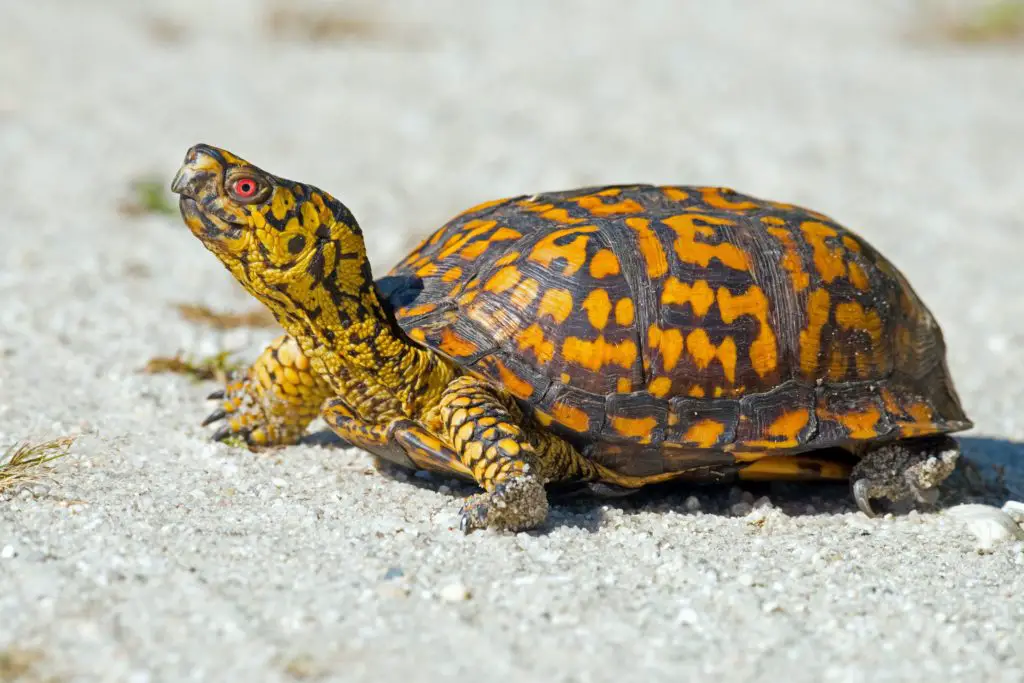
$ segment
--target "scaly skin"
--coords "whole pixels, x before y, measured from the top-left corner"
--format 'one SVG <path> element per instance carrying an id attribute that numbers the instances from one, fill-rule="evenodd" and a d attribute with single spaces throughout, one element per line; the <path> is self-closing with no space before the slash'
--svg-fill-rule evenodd
<path id="1" fill-rule="evenodd" d="M 200 144 L 190 149 L 171 187 L 180 197 L 180 209 L 186 225 L 252 295 L 266 305 L 299 348 L 284 338 L 267 350 L 242 383 L 228 387 L 225 406 L 208 421 L 228 416 L 227 431 L 218 436 L 243 435 L 254 446 L 295 442 L 326 397 L 325 419 L 344 439 L 403 465 L 427 466 L 474 478 L 487 492 L 469 501 L 462 512 L 463 530 L 485 527 L 521 530 L 541 524 L 548 513 L 543 483 L 596 476 L 595 467 L 563 441 L 535 427 L 510 410 L 515 401 L 492 385 L 459 378 L 460 372 L 450 361 L 409 341 L 382 304 L 367 257 L 361 229 L 346 206 L 317 188 L 271 175 L 226 151 Z M 309 379 L 297 372 L 308 361 Z M 301 385 L 305 390 L 292 394 L 287 388 Z M 297 384 L 286 370 L 296 370 Z"/>

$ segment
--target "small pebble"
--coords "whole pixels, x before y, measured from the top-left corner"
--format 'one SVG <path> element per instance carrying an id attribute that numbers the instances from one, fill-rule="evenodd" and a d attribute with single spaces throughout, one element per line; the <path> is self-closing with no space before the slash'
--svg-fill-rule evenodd
<path id="1" fill-rule="evenodd" d="M 751 503 L 744 501 L 733 504 L 730 509 L 733 515 L 738 516 L 747 516 L 753 509 Z"/>
<path id="2" fill-rule="evenodd" d="M 15 557 L 15 551 L 13 545 L 5 545 L 0 552 L 0 559 L 9 559 Z"/>
<path id="3" fill-rule="evenodd" d="M 1024 532 L 1007 513 L 993 506 L 977 504 L 961 504 L 953 507 L 946 511 L 947 515 L 962 522 L 978 540 L 977 549 L 982 550 L 989 550 L 999 544 L 1013 540 L 1024 540 Z"/>
<path id="4" fill-rule="evenodd" d="M 701 508 L 701 503 L 699 499 L 693 495 L 689 495 L 686 499 L 684 503 L 684 508 L 689 512 L 698 512 Z"/>
<path id="5" fill-rule="evenodd" d="M 439 594 L 440 598 L 446 602 L 459 602 L 468 600 L 471 596 L 470 590 L 462 583 L 457 582 L 449 584 L 442 588 Z"/>
<path id="6" fill-rule="evenodd" d="M 1007 501 L 1002 507 L 1002 511 L 1012 518 L 1017 524 L 1024 524 L 1024 501 Z"/>
<path id="7" fill-rule="evenodd" d="M 677 625 L 695 625 L 698 620 L 698 616 L 695 610 L 687 607 L 680 610 L 675 620 Z"/>

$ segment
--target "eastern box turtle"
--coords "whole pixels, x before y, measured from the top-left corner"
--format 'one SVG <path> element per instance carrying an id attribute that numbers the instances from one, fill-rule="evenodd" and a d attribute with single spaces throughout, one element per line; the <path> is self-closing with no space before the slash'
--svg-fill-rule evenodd
<path id="1" fill-rule="evenodd" d="M 487 202 L 463 212 L 432 234 L 384 278 L 373 280 L 361 229 L 345 205 L 316 187 L 274 176 L 221 149 L 199 144 L 190 150 L 173 183 L 185 223 L 251 294 L 268 306 L 287 333 L 272 343 L 247 373 L 212 396 L 222 403 L 204 424 L 226 419 L 215 438 L 238 436 L 254 447 L 294 443 L 319 413 L 341 438 L 393 463 L 470 478 L 484 489 L 462 507 L 461 528 L 528 529 L 543 523 L 549 510 L 545 484 L 572 484 L 631 489 L 666 480 L 849 479 L 857 505 L 870 515 L 872 499 L 933 501 L 938 483 L 954 469 L 959 447 L 947 434 L 970 427 L 947 371 L 942 333 L 933 317 L 897 269 L 859 237 L 820 213 L 715 187 L 627 185 L 546 193 Z"/>

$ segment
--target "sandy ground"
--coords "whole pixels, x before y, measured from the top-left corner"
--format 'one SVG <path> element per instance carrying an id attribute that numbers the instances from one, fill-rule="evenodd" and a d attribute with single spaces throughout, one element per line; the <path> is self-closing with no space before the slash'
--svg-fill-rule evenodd
<path id="1" fill-rule="evenodd" d="M 217 330 L 185 321 L 173 309 L 180 301 L 245 312 L 252 302 L 173 215 L 124 216 L 132 179 L 153 175 L 167 184 L 188 146 L 201 140 L 231 149 L 276 173 L 313 182 L 343 197 L 362 222 L 381 273 L 418 237 L 467 205 L 498 196 L 596 183 L 637 181 L 715 184 L 820 208 L 852 226 L 903 268 L 946 329 L 952 372 L 976 428 L 962 439 L 970 458 L 1006 464 L 1011 497 L 1024 498 L 1024 365 L 1024 269 L 1024 53 L 1018 48 L 925 43 L 912 36 L 916 15 L 907 3 L 737 2 L 478 2 L 375 3 L 345 22 L 306 19 L 253 2 L 0 0 L 0 443 L 79 434 L 52 483 L 0 500 L 0 680 L 87 681 L 487 680 L 492 681 L 1020 681 L 1024 676 L 1024 543 L 1007 542 L 984 549 L 962 523 L 942 512 L 869 520 L 853 511 L 843 488 L 669 491 L 632 500 L 563 502 L 538 534 L 461 534 L 452 530 L 464 489 L 414 477 L 403 482 L 374 472 L 365 454 L 310 444 L 257 456 L 209 441 L 200 425 L 214 383 L 137 372 L 152 356 L 237 350 L 252 358 L 274 330 Z M 765 494 L 774 507 L 744 514 Z"/>

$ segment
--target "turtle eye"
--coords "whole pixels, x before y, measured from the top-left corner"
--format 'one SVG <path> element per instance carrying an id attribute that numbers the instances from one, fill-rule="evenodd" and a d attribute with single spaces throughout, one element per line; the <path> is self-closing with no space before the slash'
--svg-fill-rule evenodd
<path id="1" fill-rule="evenodd" d="M 243 176 L 232 180 L 229 185 L 229 191 L 233 198 L 239 201 L 244 202 L 250 201 L 259 194 L 261 187 L 260 183 L 257 179 L 247 176 Z"/>

